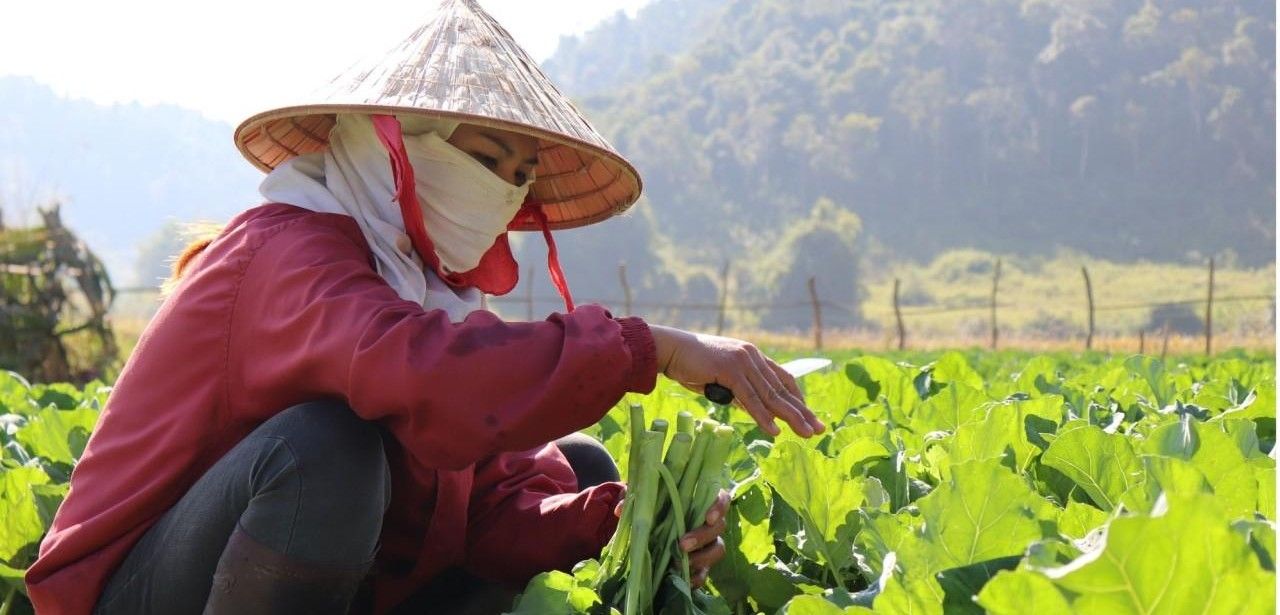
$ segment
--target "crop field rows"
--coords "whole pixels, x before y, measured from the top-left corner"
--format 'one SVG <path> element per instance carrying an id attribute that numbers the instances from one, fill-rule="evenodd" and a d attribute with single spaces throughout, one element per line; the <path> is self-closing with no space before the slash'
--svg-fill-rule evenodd
<path id="1" fill-rule="evenodd" d="M 628 476 L 635 405 L 645 420 L 678 425 L 682 411 L 732 428 L 732 442 L 721 476 L 713 478 L 733 493 L 724 539 L 728 553 L 711 573 L 706 589 L 689 593 L 679 582 L 665 583 L 650 606 L 604 605 L 597 590 L 601 563 L 590 559 L 569 571 L 535 576 L 511 612 L 532 614 L 633 612 L 808 615 L 834 613 L 1275 613 L 1275 364 L 1272 355 L 1235 355 L 1212 359 L 1049 355 L 950 353 L 837 356 L 836 367 L 803 379 L 807 401 L 829 428 L 822 436 L 804 440 L 787 431 L 770 438 L 742 411 L 718 407 L 666 380 L 649 396 L 629 396 L 592 429 Z M 67 482 L 110 391 L 107 385 L 29 384 L 15 374 L 0 372 L 0 574 L 4 613 L 28 613 L 21 578 L 67 489 Z M 667 447 L 679 430 L 666 433 Z"/>

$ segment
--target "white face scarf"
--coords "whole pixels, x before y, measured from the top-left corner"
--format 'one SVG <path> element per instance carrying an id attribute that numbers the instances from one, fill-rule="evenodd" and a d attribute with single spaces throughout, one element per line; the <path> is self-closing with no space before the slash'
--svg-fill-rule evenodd
<path id="1" fill-rule="evenodd" d="M 508 183 L 467 153 L 448 143 L 437 132 L 429 132 L 421 135 L 404 137 L 405 148 L 414 171 L 416 191 L 423 208 L 426 228 L 445 271 L 461 273 L 475 268 L 497 237 L 503 233 L 527 196 L 532 177 L 519 187 Z"/>
<path id="2" fill-rule="evenodd" d="M 296 157 L 274 169 L 260 184 L 260 192 L 266 199 L 325 213 L 345 214 L 355 219 L 374 254 L 377 271 L 402 298 L 422 305 L 426 309 L 445 309 L 454 323 L 480 307 L 481 293 L 476 288 L 456 289 L 443 282 L 414 252 L 405 229 L 387 153 L 375 133 L 369 116 L 340 114 L 325 151 Z M 401 118 L 406 150 L 414 168 L 418 198 L 423 208 L 426 227 L 443 268 L 460 273 L 473 269 L 515 215 L 527 194 L 532 178 L 519 188 L 511 185 L 466 153 L 445 142 L 459 123 L 415 117 Z"/>

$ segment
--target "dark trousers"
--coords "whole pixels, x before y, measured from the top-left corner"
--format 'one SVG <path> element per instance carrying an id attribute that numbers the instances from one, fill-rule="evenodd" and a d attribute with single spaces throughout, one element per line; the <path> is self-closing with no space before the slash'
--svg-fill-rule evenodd
<path id="1" fill-rule="evenodd" d="M 359 419 L 346 405 L 331 400 L 298 405 L 281 412 L 259 426 L 218 461 L 139 540 L 105 586 L 94 615 L 201 613 L 208 597 L 215 567 L 235 526 L 265 545 L 292 558 L 333 568 L 367 568 L 376 556 L 383 517 L 391 500 L 391 480 L 382 440 L 391 437 L 379 425 Z M 498 586 L 453 568 L 395 609 L 397 613 L 481 612 L 510 598 Z M 617 470 L 604 448 L 589 437 L 575 434 L 556 441 L 579 477 L 579 488 L 617 478 Z"/>

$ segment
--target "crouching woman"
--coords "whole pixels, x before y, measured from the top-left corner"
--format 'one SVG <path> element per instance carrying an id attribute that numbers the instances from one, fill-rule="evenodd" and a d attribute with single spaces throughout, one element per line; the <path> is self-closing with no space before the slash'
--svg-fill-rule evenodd
<path id="1" fill-rule="evenodd" d="M 260 188 L 267 202 L 235 216 L 213 240 L 194 245 L 179 259 L 174 285 L 125 366 L 25 582 L 39 613 L 348 613 L 500 611 L 532 575 L 596 556 L 615 529 L 624 487 L 603 448 L 574 433 L 595 423 L 627 392 L 650 392 L 659 373 L 691 386 L 725 383 L 766 430 L 777 433 L 776 417 L 804 436 L 825 429 L 801 401 L 793 379 L 748 343 L 614 317 L 601 305 L 574 306 L 551 240 L 551 228 L 579 226 L 623 210 L 639 197 L 639 181 L 633 169 L 581 118 L 501 29 L 470 0 L 449 0 L 438 16 L 374 68 L 358 69 L 334 82 L 334 95 L 315 103 L 270 111 L 251 118 L 236 132 L 241 151 L 269 173 Z M 536 322 L 508 322 L 479 307 L 482 293 L 509 293 L 519 271 L 506 240 L 509 230 L 537 230 L 548 240 L 550 271 L 567 309 Z M 727 503 L 725 496 L 685 538 L 698 585 L 724 550 L 719 536 Z"/>

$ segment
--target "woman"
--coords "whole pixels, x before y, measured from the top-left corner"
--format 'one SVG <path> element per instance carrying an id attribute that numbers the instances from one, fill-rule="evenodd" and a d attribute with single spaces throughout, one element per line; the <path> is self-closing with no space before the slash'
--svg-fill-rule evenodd
<path id="1" fill-rule="evenodd" d="M 236 133 L 241 151 L 269 173 L 260 188 L 268 202 L 237 215 L 213 241 L 194 245 L 177 262 L 173 288 L 128 361 L 72 479 L 70 492 L 25 579 L 32 602 L 43 613 L 361 613 L 494 611 L 533 575 L 597 555 L 614 530 L 624 489 L 604 450 L 568 435 L 595 422 L 627 392 L 650 392 L 659 373 L 696 388 L 715 381 L 731 386 L 762 427 L 776 434 L 775 416 L 806 437 L 825 428 L 802 403 L 793 380 L 746 342 L 649 325 L 639 318 L 614 318 L 599 305 L 574 307 L 551 241 L 551 228 L 586 224 L 626 209 L 640 194 L 636 174 L 553 88 L 505 32 L 470 0 L 447 0 L 436 17 L 389 56 L 338 79 L 323 102 L 268 111 L 245 122 Z M 541 322 L 507 323 L 478 307 L 481 293 L 508 293 L 518 273 L 505 233 L 540 229 L 548 242 L 550 271 L 567 308 Z M 683 538 L 699 584 L 719 557 L 727 496 L 723 493 L 704 524 Z"/>

